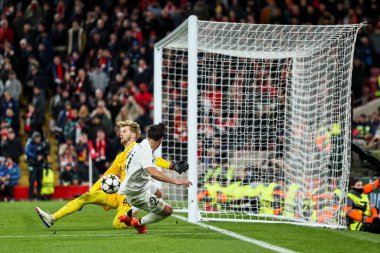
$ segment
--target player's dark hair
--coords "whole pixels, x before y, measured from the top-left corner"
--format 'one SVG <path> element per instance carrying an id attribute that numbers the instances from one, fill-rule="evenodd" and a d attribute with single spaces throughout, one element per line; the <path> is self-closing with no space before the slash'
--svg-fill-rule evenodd
<path id="1" fill-rule="evenodd" d="M 164 137 L 166 133 L 166 128 L 164 123 L 158 123 L 160 124 L 156 124 L 149 126 L 149 127 L 147 131 L 147 137 L 156 141 L 157 141 Z"/>

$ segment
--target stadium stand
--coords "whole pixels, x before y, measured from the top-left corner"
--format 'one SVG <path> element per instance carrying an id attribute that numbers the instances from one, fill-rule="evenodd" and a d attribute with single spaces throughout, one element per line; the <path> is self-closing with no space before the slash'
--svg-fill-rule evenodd
<path id="1" fill-rule="evenodd" d="M 57 1 L 13 1 L 5 0 L 0 3 L 1 22 L 0 33 L 0 60 L 1 132 L 0 155 L 4 157 L 9 139 L 8 129 L 12 129 L 17 139 L 24 147 L 27 139 L 37 130 L 50 145 L 50 154 L 43 159 L 52 166 L 55 176 L 55 184 L 58 185 L 65 166 L 70 163 L 74 180 L 69 181 L 84 189 L 88 181 L 88 159 L 90 155 L 94 162 L 94 178 L 98 177 L 122 148 L 118 140 L 114 122 L 123 119 L 131 119 L 137 121 L 143 129 L 152 123 L 153 107 L 153 45 L 177 26 L 191 14 L 197 15 L 199 19 L 232 22 L 298 24 L 324 24 L 328 25 L 361 22 L 367 19 L 374 20 L 379 18 L 378 1 L 330 1 L 326 0 L 306 1 L 254 1 L 225 1 L 189 0 L 161 1 L 157 0 L 129 1 L 122 0 L 106 1 L 61 0 Z M 353 74 L 353 99 L 355 107 L 380 97 L 380 23 L 368 25 L 360 32 L 356 47 Z M 378 134 L 380 111 L 376 110 L 372 114 L 354 122 L 355 139 L 364 146 L 369 145 Z M 16 154 L 14 161 L 20 165 L 22 175 L 15 193 L 23 192 L 28 184 L 28 167 L 24 155 Z M 56 196 L 63 196 L 58 193 L 60 188 L 56 186 Z"/>

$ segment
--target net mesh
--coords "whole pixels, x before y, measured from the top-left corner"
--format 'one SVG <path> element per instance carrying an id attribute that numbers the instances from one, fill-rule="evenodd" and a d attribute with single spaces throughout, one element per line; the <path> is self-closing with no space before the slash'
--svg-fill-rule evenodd
<path id="1" fill-rule="evenodd" d="M 346 225 L 342 213 L 342 208 L 345 204 L 350 165 L 350 127 L 351 121 L 350 90 L 353 47 L 359 25 L 333 26 L 294 26 L 238 24 L 198 21 L 198 47 L 197 84 L 198 110 L 197 114 L 198 148 L 197 154 L 190 154 L 198 157 L 198 208 L 203 219 L 255 221 L 297 222 L 306 224 L 338 227 Z M 183 26 L 161 46 L 162 50 L 162 119 L 168 128 L 168 135 L 162 146 L 162 156 L 174 161 L 187 160 L 187 113 L 188 109 L 187 96 L 189 89 L 187 81 L 188 55 L 187 27 Z M 163 184 L 164 197 L 178 210 L 187 210 L 187 189 Z M 173 172 L 164 172 L 173 177 L 180 177 Z"/>

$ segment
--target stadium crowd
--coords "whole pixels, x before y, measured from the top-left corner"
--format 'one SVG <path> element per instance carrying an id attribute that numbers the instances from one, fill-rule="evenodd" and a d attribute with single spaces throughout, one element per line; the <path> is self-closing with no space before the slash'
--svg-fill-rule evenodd
<path id="1" fill-rule="evenodd" d="M 4 1 L 0 2 L 1 23 L 0 32 L 0 58 L 1 134 L 0 155 L 5 158 L 1 161 L 0 174 L 11 179 L 3 181 L 12 186 L 17 184 L 20 173 L 6 171 L 11 166 L 18 168 L 9 171 L 19 171 L 18 166 L 21 154 L 26 153 L 29 170 L 29 198 L 40 197 L 41 182 L 44 172 L 48 170 L 50 161 L 59 164 L 60 184 L 85 184 L 88 180 L 88 159 L 90 155 L 95 163 L 94 176 L 96 177 L 105 171 L 122 147 L 119 142 L 115 122 L 128 119 L 135 120 L 143 129 L 152 123 L 153 109 L 153 45 L 175 28 L 191 14 L 197 15 L 199 19 L 232 22 L 295 24 L 346 24 L 379 19 L 378 1 L 338 1 L 318 0 L 284 1 L 266 0 L 231 1 L 223 0 L 212 1 L 202 0 L 161 1 L 157 0 L 131 1 L 122 0 L 106 1 L 61 0 L 55 1 L 34 0 L 30 1 Z M 370 25 L 360 31 L 355 54 L 353 78 L 353 95 L 358 104 L 366 102 L 380 95 L 380 25 Z M 58 161 L 49 160 L 50 149 L 49 140 L 51 136 L 58 142 Z M 179 142 L 186 139 L 183 131 L 178 133 Z M 218 133 L 217 129 L 207 129 L 210 134 Z M 33 196 L 35 183 L 37 183 L 37 196 Z M 215 93 L 213 99 L 220 99 Z"/>

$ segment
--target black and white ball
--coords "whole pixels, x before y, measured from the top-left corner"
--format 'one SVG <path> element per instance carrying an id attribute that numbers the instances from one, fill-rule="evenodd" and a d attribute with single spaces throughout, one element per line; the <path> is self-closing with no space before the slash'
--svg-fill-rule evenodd
<path id="1" fill-rule="evenodd" d="M 101 183 L 101 188 L 105 193 L 110 194 L 116 193 L 119 190 L 120 186 L 120 179 L 116 176 L 112 174 L 110 174 L 103 177 Z"/>

